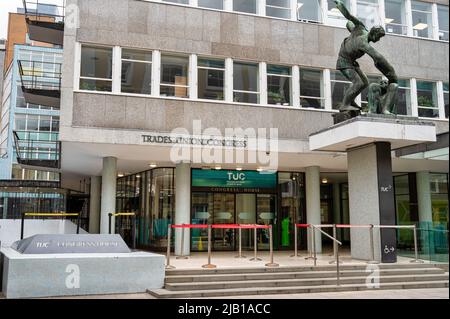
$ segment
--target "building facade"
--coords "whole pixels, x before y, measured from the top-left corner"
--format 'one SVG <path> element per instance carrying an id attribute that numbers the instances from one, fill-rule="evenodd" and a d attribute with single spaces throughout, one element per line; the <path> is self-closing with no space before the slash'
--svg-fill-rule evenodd
<path id="1" fill-rule="evenodd" d="M 335 69 L 339 46 L 348 33 L 343 17 L 338 14 L 333 1 L 182 0 L 178 1 L 69 0 L 67 6 L 75 6 L 79 14 L 79 26 L 64 29 L 64 57 L 61 96 L 60 138 L 62 143 L 62 185 L 69 188 L 82 180 L 91 179 L 90 231 L 104 233 L 108 231 L 108 214 L 115 212 L 135 212 L 138 217 L 138 239 L 140 246 L 158 250 L 167 246 L 167 227 L 170 223 L 203 224 L 255 223 L 273 225 L 276 249 L 293 248 L 293 223 L 349 223 L 347 161 L 345 153 L 310 151 L 308 139 L 311 134 L 330 126 L 349 83 Z M 399 114 L 433 122 L 438 132 L 437 143 L 396 150 L 393 154 L 398 224 L 423 223 L 432 229 L 448 229 L 448 1 L 375 0 L 371 1 L 348 0 L 347 4 L 352 13 L 364 20 L 367 26 L 383 25 L 388 35 L 374 45 L 395 67 L 400 79 L 400 92 L 396 110 Z M 193 230 L 182 248 L 179 232 L 175 242 L 176 253 L 205 250 L 205 233 Z M 215 250 L 235 250 L 236 233 L 223 230 L 214 232 L 213 241 Z M 364 57 L 360 63 L 372 83 L 382 78 L 369 58 Z M 411 248 L 412 235 L 402 232 L 398 234 L 399 247 Z M 433 253 L 445 251 L 445 237 L 434 236 Z M 262 231 L 257 241 L 260 249 L 268 249 L 268 236 Z M 268 136 L 261 148 L 254 143 L 261 135 Z M 367 103 L 367 92 L 363 92 L 358 100 L 364 107 Z M 245 248 L 253 247 L 248 236 L 244 241 Z M 349 240 L 348 232 L 341 232 L 340 239 Z M 321 251 L 322 242 L 318 238 L 317 247 Z M 116 227 L 125 225 L 116 219 Z"/>

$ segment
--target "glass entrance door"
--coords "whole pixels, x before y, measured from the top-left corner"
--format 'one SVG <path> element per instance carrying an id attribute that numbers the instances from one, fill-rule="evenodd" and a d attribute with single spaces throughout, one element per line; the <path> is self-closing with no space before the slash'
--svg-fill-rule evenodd
<path id="1" fill-rule="evenodd" d="M 214 203 L 213 224 L 234 224 L 235 216 L 235 195 L 226 193 L 214 193 Z M 235 234 L 234 229 L 214 229 L 212 233 L 213 249 L 217 251 L 223 251 L 234 250 Z"/>
<path id="2" fill-rule="evenodd" d="M 274 247 L 277 247 L 277 243 L 275 241 L 278 235 L 276 228 L 276 194 L 257 194 L 257 224 L 264 225 L 273 225 L 273 231 Z M 269 230 L 265 229 L 262 230 L 258 230 L 258 250 L 269 250 L 270 240 L 269 234 Z"/>
<path id="3" fill-rule="evenodd" d="M 256 224 L 256 194 L 236 194 L 236 224 Z M 247 250 L 253 249 L 253 241 L 252 230 L 242 229 L 242 249 Z M 239 240 L 238 236 L 236 240 Z"/>

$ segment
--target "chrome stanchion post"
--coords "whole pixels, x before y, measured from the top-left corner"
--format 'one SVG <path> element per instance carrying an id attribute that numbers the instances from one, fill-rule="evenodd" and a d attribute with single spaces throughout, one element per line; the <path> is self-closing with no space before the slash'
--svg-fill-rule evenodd
<path id="1" fill-rule="evenodd" d="M 340 286 L 340 274 L 339 257 L 339 246 L 337 242 L 335 240 L 334 243 L 335 243 L 337 247 L 336 248 L 336 261 L 337 277 L 337 286 Z"/>
<path id="2" fill-rule="evenodd" d="M 171 237 L 172 231 L 171 233 L 172 227 L 173 226 L 169 224 L 168 229 L 167 247 L 166 262 L 166 269 L 174 269 L 175 267 L 170 265 L 170 261 L 171 243 Z"/>
<path id="3" fill-rule="evenodd" d="M 333 252 L 334 260 L 330 261 L 329 264 L 333 264 L 337 262 L 338 258 L 337 257 L 337 253 L 338 245 L 336 241 L 333 241 Z M 333 236 L 336 240 L 337 238 L 337 227 L 335 223 L 333 226 Z"/>
<path id="4" fill-rule="evenodd" d="M 307 236 L 309 238 L 310 244 L 309 249 L 308 247 L 309 252 L 309 256 L 304 258 L 306 259 L 305 260 L 313 259 L 314 258 L 313 255 L 312 237 L 313 235 L 312 236 L 313 229 L 311 225 L 308 225 L 307 230 L 309 229 L 310 230 Z"/>
<path id="5" fill-rule="evenodd" d="M 369 230 L 370 249 L 371 253 L 371 260 L 367 263 L 370 264 L 377 264 L 379 263 L 375 260 L 375 256 L 374 239 L 374 226 L 375 225 L 371 224 Z"/>
<path id="6" fill-rule="evenodd" d="M 185 224 L 182 224 L 181 237 L 181 248 L 180 255 L 175 258 L 178 259 L 188 259 L 188 257 L 186 256 L 184 256 L 184 251 L 185 233 Z"/>
<path id="7" fill-rule="evenodd" d="M 423 263 L 423 261 L 421 260 L 419 260 L 418 248 L 417 237 L 417 227 L 415 224 L 413 229 L 414 235 L 414 242 L 415 256 L 415 260 L 412 260 L 411 263 Z"/>
<path id="8" fill-rule="evenodd" d="M 295 235 L 294 242 L 294 255 L 289 256 L 291 257 L 299 257 L 298 254 L 298 230 L 296 225 L 294 225 L 294 237 Z"/>
<path id="9" fill-rule="evenodd" d="M 254 230 L 254 257 L 249 260 L 252 261 L 260 261 L 263 259 L 258 258 L 257 255 L 257 227 L 255 227 Z"/>
<path id="10" fill-rule="evenodd" d="M 315 233 L 315 228 L 312 224 L 312 239 L 313 255 L 314 265 L 316 268 L 317 264 L 317 255 L 316 250 Z"/>
<path id="11" fill-rule="evenodd" d="M 238 242 L 239 248 L 239 252 L 238 256 L 234 257 L 237 258 L 246 258 L 246 257 L 242 255 L 242 228 L 240 228 L 238 229 L 239 235 L 239 244 Z"/>
<path id="12" fill-rule="evenodd" d="M 270 249 L 270 263 L 269 263 L 264 266 L 269 267 L 277 267 L 280 265 L 276 263 L 274 263 L 273 240 L 273 230 L 272 225 L 270 225 L 269 230 Z"/>
<path id="13" fill-rule="evenodd" d="M 212 269 L 217 268 L 215 264 L 214 266 L 211 262 L 211 245 L 212 229 L 212 225 L 208 225 L 208 263 L 202 266 L 202 268 L 208 269 Z"/>

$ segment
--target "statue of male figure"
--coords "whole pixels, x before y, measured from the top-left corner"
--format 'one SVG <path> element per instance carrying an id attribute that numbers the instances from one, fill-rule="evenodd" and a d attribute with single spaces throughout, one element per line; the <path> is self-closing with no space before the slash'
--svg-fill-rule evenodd
<path id="1" fill-rule="evenodd" d="M 385 34 L 383 27 L 377 26 L 372 28 L 369 32 L 362 21 L 350 14 L 350 13 L 341 0 L 335 0 L 336 6 L 348 21 L 346 26 L 351 35 L 342 42 L 337 63 L 337 68 L 352 84 L 346 92 L 340 111 L 342 112 L 351 111 L 360 111 L 361 107 L 354 100 L 369 84 L 367 76 L 361 70 L 357 60 L 367 54 L 374 60 L 376 68 L 388 79 L 388 85 L 386 94 L 383 100 L 383 105 L 380 109 L 384 110 L 383 113 L 390 114 L 388 110 L 392 110 L 396 99 L 398 88 L 398 79 L 395 70 L 383 56 L 369 44 L 372 42 L 378 42 Z"/>

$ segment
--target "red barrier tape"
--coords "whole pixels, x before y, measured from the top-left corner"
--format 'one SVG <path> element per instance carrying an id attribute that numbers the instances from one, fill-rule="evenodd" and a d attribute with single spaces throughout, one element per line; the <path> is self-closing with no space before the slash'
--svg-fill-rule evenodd
<path id="1" fill-rule="evenodd" d="M 200 224 L 195 224 L 191 225 L 189 224 L 185 224 L 183 225 L 171 225 L 172 228 L 177 229 L 207 229 L 208 227 L 208 225 Z"/>
<path id="2" fill-rule="evenodd" d="M 310 224 L 297 224 L 294 226 L 301 228 L 309 228 L 310 226 Z"/>
<path id="3" fill-rule="evenodd" d="M 210 226 L 214 229 L 269 229 L 270 227 L 271 226 L 263 225 L 254 225 L 246 224 L 248 225 L 230 224 L 215 224 Z M 177 229 L 207 229 L 209 225 L 203 224 L 185 224 L 183 225 L 171 225 L 172 228 Z"/>

